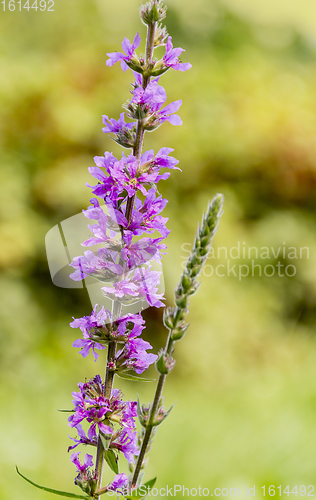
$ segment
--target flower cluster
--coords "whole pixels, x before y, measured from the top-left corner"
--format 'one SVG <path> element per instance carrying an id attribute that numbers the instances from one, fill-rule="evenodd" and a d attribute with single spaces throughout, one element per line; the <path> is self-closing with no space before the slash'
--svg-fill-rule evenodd
<path id="1" fill-rule="evenodd" d="M 103 295 L 112 300 L 112 312 L 96 304 L 90 315 L 75 319 L 69 324 L 73 328 L 80 328 L 83 337 L 74 342 L 73 346 L 79 349 L 83 357 L 87 357 L 91 351 L 96 361 L 98 357 L 97 350 L 108 349 L 105 383 L 98 374 L 91 380 L 78 384 L 79 392 L 73 392 L 74 409 L 68 420 L 70 426 L 78 432 L 70 451 L 81 445 L 97 447 L 95 471 L 90 470 L 93 465 L 91 455 L 87 455 L 82 466 L 75 451 L 72 456 L 73 463 L 77 466 L 78 474 L 75 481 L 91 497 L 110 490 L 121 492 L 129 480 L 124 474 L 117 474 L 113 482 L 102 489 L 100 473 L 102 457 L 112 452 L 112 470 L 118 472 L 118 468 L 113 466 L 113 459 L 116 464 L 120 452 L 131 465 L 139 453 L 135 421 L 137 414 L 137 402 L 124 402 L 121 392 L 113 387 L 114 374 L 135 379 L 158 359 L 157 355 L 147 352 L 153 347 L 139 336 L 145 327 L 141 313 L 133 314 L 126 308 L 132 304 L 140 311 L 145 306 L 163 307 L 163 295 L 159 289 L 161 257 L 167 246 L 162 242 L 170 232 L 166 227 L 167 219 L 160 214 L 168 202 L 157 191 L 157 183 L 170 177 L 170 170 L 177 169 L 178 160 L 171 156 L 173 149 L 165 147 L 156 152 L 152 150 L 142 153 L 144 133 L 155 129 L 165 122 L 175 125 L 182 125 L 181 119 L 176 113 L 182 104 L 181 100 L 167 104 L 167 91 L 160 85 L 159 77 L 169 69 L 185 71 L 192 66 L 179 60 L 182 48 L 173 48 L 172 40 L 165 28 L 158 24 L 165 16 L 166 9 L 159 0 L 152 0 L 141 9 L 141 18 L 148 28 L 145 57 L 136 53 L 141 41 L 137 33 L 132 43 L 126 37 L 122 44 L 123 52 L 108 53 L 108 67 L 120 61 L 122 70 L 132 69 L 134 77 L 130 99 L 124 104 L 125 112 L 121 114 L 118 120 L 103 115 L 104 131 L 123 147 L 131 149 L 130 154 L 117 158 L 110 152 L 94 158 L 95 165 L 88 170 L 97 181 L 96 185 L 87 184 L 94 196 L 89 207 L 82 212 L 92 223 L 88 225 L 91 235 L 82 245 L 88 248 L 82 255 L 74 258 L 71 264 L 75 271 L 69 276 L 76 281 L 91 277 L 101 282 Z M 165 53 L 161 61 L 154 58 L 154 48 L 165 44 Z"/>
<path id="2" fill-rule="evenodd" d="M 117 389 L 112 390 L 111 398 L 107 398 L 104 393 L 104 385 L 99 374 L 91 380 L 87 382 L 77 384 L 81 392 L 73 392 L 74 413 L 68 418 L 69 426 L 77 428 L 85 419 L 89 424 L 89 428 L 86 436 L 81 426 L 78 431 L 79 441 L 76 439 L 76 444 L 72 449 L 79 444 L 94 444 L 97 437 L 97 427 L 102 433 L 111 437 L 110 448 L 113 440 L 114 444 L 114 448 L 119 449 L 119 446 L 128 460 L 133 450 L 133 455 L 137 454 L 136 443 L 135 420 L 137 403 L 132 401 L 128 402 L 123 401 L 121 392 Z M 122 427 L 115 431 L 114 425 L 118 423 Z M 128 436 L 129 442 L 125 443 Z"/>
<path id="3" fill-rule="evenodd" d="M 137 374 L 140 374 L 157 360 L 157 355 L 146 353 L 147 349 L 152 349 L 151 345 L 143 340 L 138 338 L 144 328 L 144 321 L 141 315 L 128 314 L 111 323 L 111 316 L 110 312 L 96 305 L 92 311 L 91 315 L 76 319 L 70 323 L 70 327 L 82 329 L 83 339 L 78 339 L 73 343 L 73 347 L 81 348 L 80 352 L 83 357 L 87 357 L 91 349 L 96 361 L 99 355 L 94 349 L 103 350 L 111 340 L 124 345 L 116 354 L 110 362 L 111 371 L 122 373 L 133 369 Z"/>

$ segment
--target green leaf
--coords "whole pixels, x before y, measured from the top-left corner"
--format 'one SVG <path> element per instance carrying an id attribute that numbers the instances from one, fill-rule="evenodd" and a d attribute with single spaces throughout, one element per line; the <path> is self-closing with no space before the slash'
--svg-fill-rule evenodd
<path id="1" fill-rule="evenodd" d="M 118 460 L 113 450 L 109 449 L 104 451 L 104 457 L 107 463 L 111 469 L 115 474 L 119 474 Z"/>
<path id="2" fill-rule="evenodd" d="M 64 409 L 59 409 L 56 411 L 63 412 L 69 412 L 73 413 L 76 411 L 74 409 L 70 410 Z"/>
<path id="3" fill-rule="evenodd" d="M 93 497 L 87 496 L 79 495 L 62 491 L 53 489 L 38 485 L 20 473 L 17 466 L 16 465 L 16 470 L 19 475 L 25 480 L 34 486 L 38 488 L 57 495 L 66 497 L 71 498 L 87 499 L 91 499 Z"/>
<path id="4" fill-rule="evenodd" d="M 157 478 L 152 478 L 154 479 L 150 480 L 142 485 L 138 488 L 133 491 L 129 497 L 127 497 L 127 500 L 143 500 L 147 497 L 148 493 L 153 487 L 155 485 L 156 481 Z M 147 492 L 146 494 L 138 493 L 138 492 L 141 488 L 141 492 L 142 491 L 146 490 Z"/>
<path id="5" fill-rule="evenodd" d="M 115 374 L 124 379 L 133 381 L 150 382 L 156 380 L 154 379 L 148 379 L 131 374 L 123 372 L 118 372 Z"/>
<path id="6" fill-rule="evenodd" d="M 137 413 L 139 420 L 141 420 L 143 416 L 142 408 L 141 407 L 139 397 L 137 393 Z"/>
<path id="7" fill-rule="evenodd" d="M 108 435 L 103 433 L 100 430 L 100 435 L 104 450 L 107 451 L 109 448 L 110 443 L 111 439 L 111 435 L 109 433 Z"/>
<path id="8" fill-rule="evenodd" d="M 176 403 L 174 403 L 170 408 L 163 416 L 161 419 L 161 420 L 154 422 L 154 424 L 152 425 L 156 426 L 160 425 L 164 422 L 171 412 Z"/>
<path id="9" fill-rule="evenodd" d="M 144 484 L 145 487 L 148 488 L 152 489 L 156 482 L 157 478 L 158 477 L 155 477 Z"/>

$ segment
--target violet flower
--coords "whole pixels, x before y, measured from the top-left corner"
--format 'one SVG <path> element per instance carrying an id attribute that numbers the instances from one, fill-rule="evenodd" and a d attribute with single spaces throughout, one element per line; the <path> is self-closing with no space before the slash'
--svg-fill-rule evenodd
<path id="1" fill-rule="evenodd" d="M 133 148 L 135 144 L 136 136 L 136 130 L 137 124 L 136 122 L 130 123 L 125 123 L 124 114 L 125 113 L 121 113 L 119 120 L 109 119 L 107 115 L 102 115 L 103 123 L 107 126 L 102 129 L 104 133 L 113 133 L 114 137 L 110 136 L 112 139 L 123 147 L 128 148 Z"/>
<path id="2" fill-rule="evenodd" d="M 82 441 L 84 437 L 79 426 L 85 419 L 90 425 L 87 436 L 90 442 L 94 441 L 97 435 L 97 427 L 104 434 L 115 437 L 114 425 L 118 423 L 128 432 L 130 437 L 134 433 L 136 425 L 134 420 L 136 416 L 136 402 L 124 402 L 122 398 L 122 394 L 118 389 L 113 390 L 110 398 L 107 398 L 104 393 L 104 386 L 99 375 L 88 382 L 77 384 L 81 392 L 73 392 L 74 413 L 68 418 L 69 426 L 77 429 Z"/>
<path id="3" fill-rule="evenodd" d="M 189 70 L 192 66 L 190 63 L 180 63 L 179 58 L 180 54 L 185 50 L 181 48 L 173 48 L 172 39 L 171 35 L 170 37 L 169 35 L 166 45 L 166 51 L 164 56 L 163 59 L 164 64 L 169 68 L 172 68 L 176 70 L 185 71 Z"/>
<path id="4" fill-rule="evenodd" d="M 133 464 L 135 461 L 135 457 L 139 455 L 139 449 L 137 445 L 137 432 L 129 432 L 124 429 L 116 435 L 110 443 L 110 449 L 117 450 L 123 454 L 129 464 Z"/>
<path id="5" fill-rule="evenodd" d="M 108 133 L 116 133 L 120 132 L 125 129 L 132 129 L 135 125 L 135 123 L 125 123 L 124 114 L 124 112 L 120 114 L 120 118 L 117 122 L 115 119 L 109 119 L 107 115 L 102 115 L 103 123 L 107 126 L 102 129 L 103 132 Z"/>
<path id="6" fill-rule="evenodd" d="M 121 473 L 117 475 L 116 475 L 112 483 L 108 486 L 108 490 L 115 491 L 123 495 L 124 493 L 123 489 L 127 487 L 128 481 L 128 479 L 125 473 Z"/>
<path id="7" fill-rule="evenodd" d="M 81 489 L 90 495 L 94 492 L 96 486 L 97 478 L 96 472 L 91 470 L 93 466 L 93 459 L 92 455 L 85 454 L 84 464 L 80 464 L 79 456 L 80 452 L 74 452 L 71 456 L 71 461 L 75 464 L 77 468 L 78 474 L 74 481 L 75 484 L 81 487 Z"/>
<path id="8" fill-rule="evenodd" d="M 124 53 L 119 52 L 107 53 L 107 55 L 109 58 L 106 62 L 107 66 L 113 66 L 116 62 L 121 61 L 121 67 L 124 72 L 128 69 L 128 65 L 125 63 L 131 62 L 136 55 L 135 50 L 140 46 L 141 38 L 137 32 L 134 39 L 133 44 L 131 44 L 130 40 L 125 37 L 122 43 L 122 48 Z"/>
<path id="9" fill-rule="evenodd" d="M 76 444 L 68 447 L 68 452 L 71 450 L 75 449 L 77 446 L 81 444 L 86 445 L 97 446 L 97 441 L 96 436 L 94 433 L 89 435 L 89 431 L 87 435 L 86 434 L 81 425 L 82 424 L 77 424 L 76 427 L 76 431 L 77 429 L 79 439 L 73 438 L 69 436 L 71 440 L 75 442 Z"/>
<path id="10" fill-rule="evenodd" d="M 182 100 L 180 100 L 173 102 L 164 108 L 162 107 L 168 97 L 163 87 L 158 85 L 157 79 L 149 83 L 145 90 L 144 88 L 143 90 L 141 82 L 140 75 L 136 75 L 136 80 L 134 84 L 133 97 L 130 102 L 125 106 L 129 117 L 133 119 L 138 118 L 141 109 L 141 118 L 144 119 L 144 129 L 150 131 L 155 129 L 163 123 L 167 121 L 173 125 L 182 125 L 182 120 L 178 115 L 174 114 L 178 111 L 182 104 Z"/>
<path id="11" fill-rule="evenodd" d="M 99 248 L 97 251 L 97 255 L 93 252 L 89 250 L 84 252 L 84 256 L 75 257 L 70 265 L 75 269 L 74 273 L 70 274 L 70 278 L 76 281 L 79 281 L 89 276 L 92 276 L 102 281 L 111 281 L 121 275 L 124 270 L 120 264 L 113 261 L 113 257 L 117 257 L 116 254 L 105 248 Z"/>
<path id="12" fill-rule="evenodd" d="M 127 278 L 115 283 L 114 282 L 112 287 L 103 287 L 101 288 L 106 294 L 110 298 L 114 300 L 117 299 L 124 303 L 135 302 L 136 297 L 138 300 L 145 299 L 150 306 L 158 307 L 162 307 L 165 305 L 161 301 L 163 294 L 158 294 L 158 286 L 161 273 L 157 271 L 151 271 L 149 266 L 148 268 L 143 267 L 141 268 L 136 268 L 134 271 L 130 272 Z"/>
<path id="13" fill-rule="evenodd" d="M 79 458 L 80 452 L 74 452 L 71 457 L 71 461 L 76 465 L 78 472 L 82 473 L 86 473 L 89 467 L 93 467 L 93 456 L 88 454 L 85 455 L 84 464 L 81 465 Z"/>
<path id="14" fill-rule="evenodd" d="M 125 344 L 124 348 L 118 351 L 115 359 L 115 363 L 118 369 L 123 367 L 127 370 L 134 370 L 137 374 L 141 374 L 145 370 L 153 363 L 157 360 L 158 356 L 154 354 L 146 353 L 147 349 L 152 349 L 152 346 L 147 342 L 140 338 L 132 339 L 129 342 Z"/>

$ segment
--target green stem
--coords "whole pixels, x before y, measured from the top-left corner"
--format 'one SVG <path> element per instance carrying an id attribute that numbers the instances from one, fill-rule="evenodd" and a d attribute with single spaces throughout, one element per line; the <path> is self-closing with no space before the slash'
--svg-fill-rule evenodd
<path id="1" fill-rule="evenodd" d="M 109 369 L 109 362 L 115 357 L 116 349 L 116 341 L 110 341 L 108 347 L 107 361 L 105 377 L 104 392 L 105 396 L 109 399 L 111 396 L 113 385 L 114 377 L 115 373 Z M 99 490 L 101 486 L 103 470 L 104 456 L 104 451 L 100 433 L 99 433 L 97 446 L 96 465 L 95 470 L 97 477 L 97 490 Z M 97 498 L 99 499 L 99 494 Z"/>
<path id="2" fill-rule="evenodd" d="M 115 373 L 108 368 L 109 362 L 115 357 L 116 351 L 116 343 L 113 341 L 109 343 L 105 378 L 104 391 L 106 397 L 110 399 L 112 390 Z M 97 488 L 98 494 L 98 500 L 101 493 L 105 492 L 99 488 L 101 488 L 104 453 L 102 442 L 99 434 L 98 441 L 96 463 L 96 471 L 98 479 Z M 138 120 L 135 143 L 133 150 L 133 155 L 139 160 L 142 152 L 145 129 L 144 131 L 143 120 Z M 154 41 L 156 26 L 156 22 L 148 26 L 146 45 L 146 64 L 151 63 L 153 55 L 154 45 Z M 128 221 L 132 221 L 131 220 L 135 196 L 128 198 L 127 202 L 125 215 Z M 115 302 L 113 309 L 113 320 L 119 318 L 122 310 L 122 304 L 119 302 Z M 150 76 L 143 76 L 143 87 L 145 90 L 150 81 Z M 159 398 L 157 399 L 157 406 L 159 402 Z"/>
<path id="3" fill-rule="evenodd" d="M 167 374 L 160 374 L 157 385 L 155 394 L 148 421 L 140 452 L 134 472 L 132 482 L 132 488 L 136 487 L 138 478 L 141 470 L 142 464 L 144 460 L 147 450 L 148 445 L 150 441 L 156 415 L 161 397 L 165 381 Z M 169 335 L 167 339 L 165 348 L 164 352 L 167 354 L 171 354 L 173 352 L 174 344 L 175 342 L 171 340 L 171 330 L 169 330 Z"/>
<path id="4" fill-rule="evenodd" d="M 115 356 L 116 352 L 116 343 L 115 341 L 111 341 L 110 343 L 109 341 L 108 352 L 108 360 L 105 377 L 104 392 L 105 398 L 110 399 L 112 391 L 115 373 L 113 370 L 109 370 L 108 365 L 109 361 L 112 361 Z"/>
<path id="5" fill-rule="evenodd" d="M 154 425 L 153 426 L 154 422 L 159 403 L 161 397 L 166 376 L 161 374 L 158 381 L 156 391 L 151 409 L 151 410 L 145 433 L 142 444 L 140 452 L 134 472 L 132 480 L 132 489 L 136 487 L 138 478 L 140 473 L 143 461 L 145 457 L 148 445 L 150 441 L 151 436 Z"/>
<path id="6" fill-rule="evenodd" d="M 138 120 L 137 124 L 136 137 L 134 146 L 133 150 L 133 154 L 139 161 L 142 151 L 144 136 L 145 132 L 143 124 L 143 120 Z M 156 23 L 148 25 L 146 47 L 146 61 L 147 65 L 151 63 L 153 57 L 154 45 L 154 40 L 156 27 Z M 127 199 L 126 211 L 125 216 L 130 224 L 132 213 L 135 197 L 135 195 Z M 150 76 L 144 74 L 142 80 L 143 89 L 145 90 L 150 81 Z"/>

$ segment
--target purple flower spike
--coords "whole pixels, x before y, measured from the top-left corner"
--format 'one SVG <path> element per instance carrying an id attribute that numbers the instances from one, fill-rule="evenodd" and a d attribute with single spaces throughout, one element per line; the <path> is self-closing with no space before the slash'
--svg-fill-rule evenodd
<path id="1" fill-rule="evenodd" d="M 133 59 L 135 55 L 135 50 L 140 46 L 141 38 L 137 32 L 132 45 L 129 39 L 125 38 L 122 43 L 122 47 L 125 54 L 120 52 L 107 53 L 109 58 L 106 62 L 107 66 L 113 66 L 116 62 L 121 61 L 121 67 L 124 72 L 129 68 L 125 61 L 129 62 Z"/>
<path id="2" fill-rule="evenodd" d="M 168 40 L 166 46 L 166 52 L 163 59 L 164 64 L 168 67 L 172 68 L 176 70 L 184 71 L 188 70 L 193 66 L 189 63 L 181 63 L 179 62 L 179 58 L 180 54 L 185 50 L 181 48 L 173 48 L 172 39 L 171 35 L 170 37 L 169 35 Z"/>

